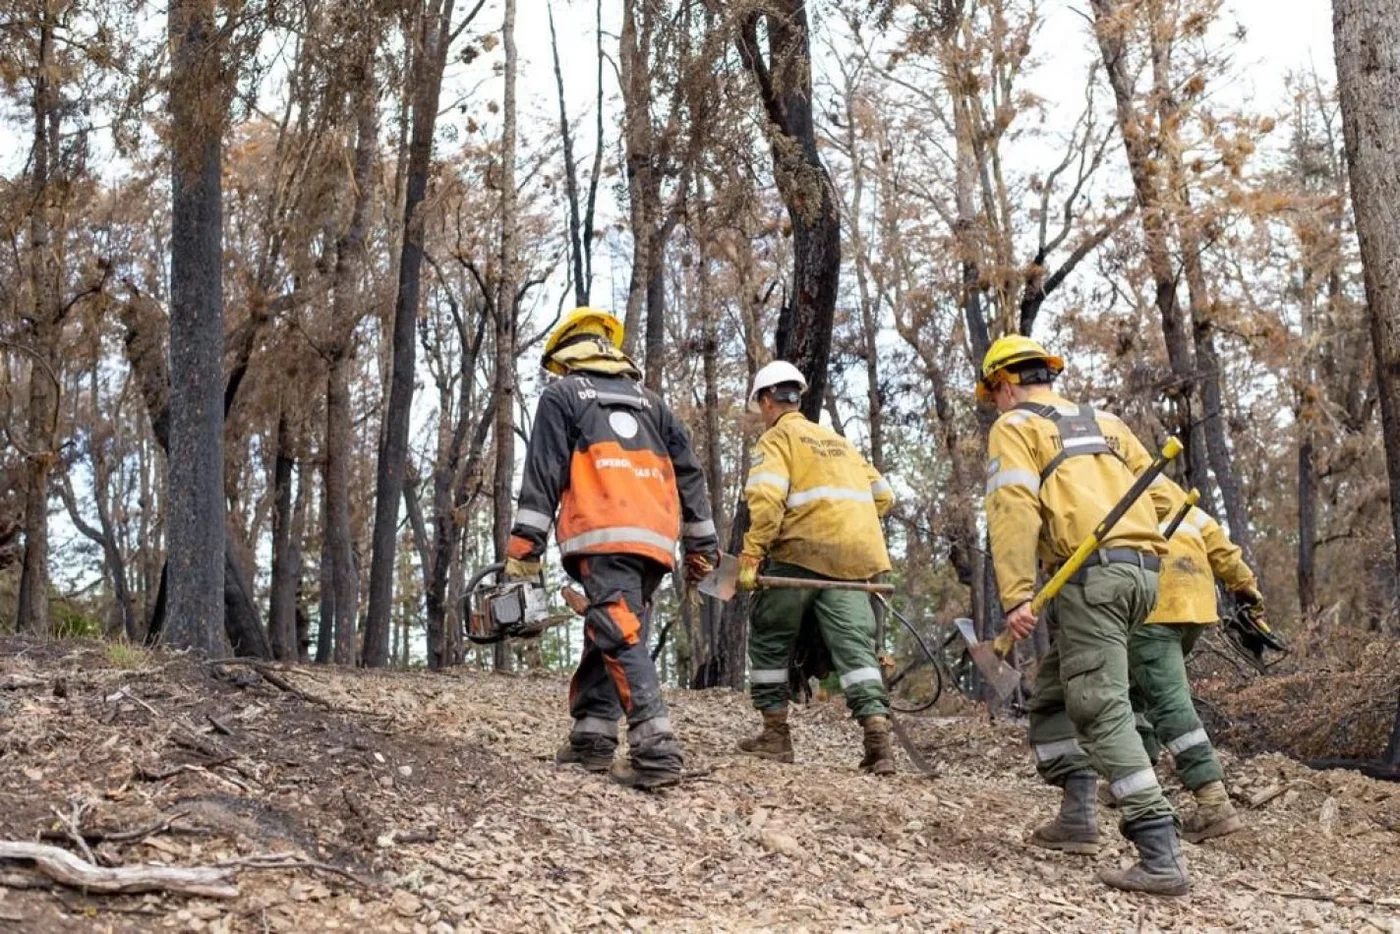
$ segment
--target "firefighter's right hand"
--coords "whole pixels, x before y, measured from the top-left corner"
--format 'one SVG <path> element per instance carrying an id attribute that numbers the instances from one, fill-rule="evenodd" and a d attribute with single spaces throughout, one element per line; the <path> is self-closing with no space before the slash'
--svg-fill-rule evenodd
<path id="1" fill-rule="evenodd" d="M 538 580 L 541 574 L 541 562 L 537 559 L 520 559 L 509 557 L 505 558 L 505 575 L 508 580 L 525 580 L 534 581 Z"/>
<path id="2" fill-rule="evenodd" d="M 714 560 L 708 555 L 696 552 L 691 552 L 684 555 L 684 567 L 685 579 L 687 583 L 693 585 L 697 584 L 713 571 L 715 566 Z"/>
<path id="3" fill-rule="evenodd" d="M 739 555 L 739 568 L 737 580 L 737 586 L 739 590 L 750 591 L 758 589 L 758 574 L 761 558 L 748 555 Z"/>

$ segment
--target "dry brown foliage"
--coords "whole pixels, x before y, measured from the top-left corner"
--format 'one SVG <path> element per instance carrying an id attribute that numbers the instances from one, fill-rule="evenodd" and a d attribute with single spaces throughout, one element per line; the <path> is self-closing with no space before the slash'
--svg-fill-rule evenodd
<path id="1" fill-rule="evenodd" d="M 297 690 L 283 691 L 251 669 L 217 671 L 181 656 L 131 657 L 89 645 L 8 642 L 0 665 L 0 837 L 68 844 L 51 808 L 82 804 L 81 831 L 99 862 L 235 866 L 239 896 L 218 901 L 161 895 L 99 897 L 55 889 L 19 870 L 6 872 L 0 915 L 28 929 L 247 931 L 364 930 L 380 931 L 812 928 L 1087 931 L 1231 928 L 1393 930 L 1400 869 L 1393 857 L 1400 829 L 1400 787 L 1341 772 L 1314 772 L 1278 755 L 1228 763 L 1234 793 L 1248 815 L 1246 832 L 1186 852 L 1197 884 L 1193 898 L 1156 902 L 1109 891 L 1093 880 L 1093 869 L 1129 856 L 1105 814 L 1106 853 L 1089 861 L 1033 851 L 1022 840 L 1053 807 L 1056 793 L 1035 779 L 1020 726 L 964 716 L 910 720 L 911 731 L 942 773 L 933 780 L 903 770 L 885 782 L 857 773 L 859 732 L 837 704 L 816 704 L 795 714 L 796 765 L 782 766 L 736 755 L 732 743 L 756 726 L 746 698 L 726 691 L 675 693 L 671 710 L 697 778 L 651 796 L 551 762 L 567 724 L 565 682 L 555 677 L 406 674 L 288 667 L 267 669 Z"/>

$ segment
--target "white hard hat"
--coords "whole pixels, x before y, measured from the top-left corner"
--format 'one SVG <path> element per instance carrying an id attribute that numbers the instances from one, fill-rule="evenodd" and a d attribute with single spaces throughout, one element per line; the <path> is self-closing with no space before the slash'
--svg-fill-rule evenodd
<path id="1" fill-rule="evenodd" d="M 799 369 L 791 363 L 780 360 L 775 360 L 762 367 L 755 375 L 748 401 L 750 408 L 754 406 L 760 392 L 771 387 L 787 383 L 796 383 L 804 394 L 808 387 L 807 381 Z"/>

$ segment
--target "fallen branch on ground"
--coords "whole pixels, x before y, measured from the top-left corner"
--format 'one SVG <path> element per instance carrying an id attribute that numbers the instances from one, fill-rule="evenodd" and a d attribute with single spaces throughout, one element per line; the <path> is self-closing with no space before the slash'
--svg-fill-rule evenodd
<path id="1" fill-rule="evenodd" d="M 251 659 L 238 658 L 209 660 L 206 665 L 213 667 L 244 666 L 255 672 L 264 680 L 275 687 L 308 702 L 327 707 L 334 707 L 330 702 L 302 690 L 290 682 L 275 668 L 268 664 Z"/>
<path id="2" fill-rule="evenodd" d="M 211 660 L 205 663 L 209 667 L 243 666 L 249 668 L 270 684 L 305 701 L 328 709 L 347 712 L 365 716 L 382 716 L 382 712 L 346 704 L 339 704 L 307 692 L 297 687 L 281 674 L 282 669 L 265 662 L 244 658 Z"/>
<path id="3" fill-rule="evenodd" d="M 232 881 L 233 868 L 220 866 L 180 867 L 145 865 L 122 867 L 104 867 L 96 866 L 59 847 L 36 843 L 0 840 L 0 859 L 31 862 L 38 871 L 58 883 L 99 893 L 124 893 L 163 891 L 219 898 L 230 898 L 238 896 L 238 889 Z"/>
<path id="4" fill-rule="evenodd" d="M 197 832 L 189 828 L 175 828 L 173 822 L 186 815 L 187 811 L 178 811 L 151 824 L 127 831 L 106 832 L 98 830 L 82 830 L 82 837 L 88 844 L 109 843 L 123 843 L 138 842 L 154 834 L 173 831 L 186 833 Z M 70 840 L 68 833 L 58 831 L 45 831 L 39 836 L 46 840 Z"/>
<path id="5" fill-rule="evenodd" d="M 1365 904 L 1383 907 L 1400 907 L 1400 899 L 1376 898 L 1343 892 L 1282 890 L 1268 887 L 1249 879 L 1238 877 L 1226 879 L 1227 883 L 1241 886 L 1265 894 L 1294 899 L 1331 902 L 1343 906 L 1359 904 Z"/>
<path id="6" fill-rule="evenodd" d="M 47 683 L 45 679 L 16 674 L 11 674 L 0 679 L 0 690 L 17 690 L 43 686 Z"/>
<path id="7" fill-rule="evenodd" d="M 259 854 L 222 861 L 216 865 L 220 867 L 253 869 L 258 870 L 273 870 L 307 868 L 322 871 L 343 877 L 365 888 L 376 888 L 375 884 L 365 880 L 349 870 L 325 862 L 303 858 L 292 852 Z"/>
<path id="8" fill-rule="evenodd" d="M 71 812 L 67 817 L 56 808 L 51 807 L 50 809 L 66 832 L 66 836 L 76 844 L 88 861 L 95 864 L 97 860 L 81 832 L 81 822 L 87 805 L 79 800 L 70 801 Z"/>

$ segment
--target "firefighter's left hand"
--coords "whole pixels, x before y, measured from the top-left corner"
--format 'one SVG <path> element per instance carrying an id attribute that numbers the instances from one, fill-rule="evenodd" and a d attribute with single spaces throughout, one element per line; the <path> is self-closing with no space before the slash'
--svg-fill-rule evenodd
<path id="1" fill-rule="evenodd" d="M 522 580 L 537 581 L 541 573 L 541 562 L 537 559 L 520 559 L 507 557 L 505 561 L 505 577 L 511 581 Z"/>
<path id="2" fill-rule="evenodd" d="M 1233 592 L 1237 601 L 1249 618 L 1257 624 L 1265 620 L 1266 616 L 1262 594 L 1255 585 L 1250 584 Z"/>
<path id="3" fill-rule="evenodd" d="M 686 583 L 693 585 L 698 584 L 704 577 L 713 571 L 715 566 L 714 559 L 708 555 L 696 552 L 691 552 L 684 555 L 684 571 Z"/>

